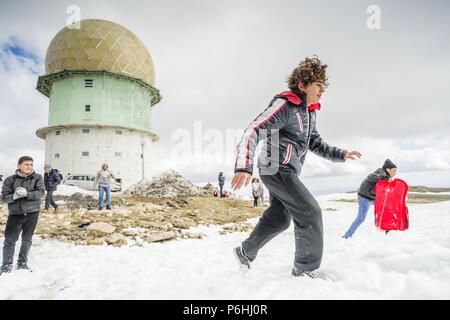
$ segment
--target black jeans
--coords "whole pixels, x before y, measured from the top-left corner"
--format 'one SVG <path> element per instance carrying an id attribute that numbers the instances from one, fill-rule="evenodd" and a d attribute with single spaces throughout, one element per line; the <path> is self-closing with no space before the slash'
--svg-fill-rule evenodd
<path id="1" fill-rule="evenodd" d="M 46 191 L 45 208 L 48 209 L 50 205 L 51 204 L 55 209 L 57 208 L 57 204 L 54 202 L 53 197 L 53 192 L 55 191 Z"/>
<path id="2" fill-rule="evenodd" d="M 254 197 L 254 207 L 257 207 L 258 205 L 258 201 L 259 197 Z"/>
<path id="3" fill-rule="evenodd" d="M 5 233 L 5 239 L 3 249 L 3 265 L 12 265 L 15 249 L 15 245 L 18 239 L 21 232 L 22 232 L 22 242 L 18 259 L 18 263 L 26 263 L 28 259 L 28 254 L 32 244 L 32 237 L 34 233 L 38 220 L 39 216 L 39 212 L 35 212 L 24 215 L 9 215 L 7 223 Z"/>
<path id="4" fill-rule="evenodd" d="M 270 194 L 270 207 L 266 209 L 248 239 L 243 242 L 242 246 L 244 254 L 251 260 L 255 259 L 259 250 L 269 241 L 289 227 L 292 218 L 294 222 L 295 252 L 294 267 L 299 270 L 310 271 L 319 268 L 321 262 L 323 250 L 323 235 L 322 212 L 318 203 L 304 185 L 299 179 L 295 171 L 281 167 L 278 173 L 273 175 L 264 175 L 260 172 L 261 180 L 268 189 Z"/>

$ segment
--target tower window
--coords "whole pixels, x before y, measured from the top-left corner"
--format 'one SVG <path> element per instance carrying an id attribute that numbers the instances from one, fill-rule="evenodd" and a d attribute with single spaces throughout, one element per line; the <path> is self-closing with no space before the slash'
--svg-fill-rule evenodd
<path id="1" fill-rule="evenodd" d="M 57 159 L 61 158 L 60 157 L 60 153 L 55 153 L 54 157 Z"/>
<path id="2" fill-rule="evenodd" d="M 115 130 L 115 134 L 118 135 L 122 135 L 122 130 Z"/>
<path id="3" fill-rule="evenodd" d="M 89 156 L 89 152 L 85 151 L 83 153 L 82 151 L 82 156 L 85 157 Z"/>
<path id="4" fill-rule="evenodd" d="M 138 118 L 141 120 L 143 120 L 144 116 L 144 113 L 142 112 L 138 112 Z"/>
<path id="5" fill-rule="evenodd" d="M 90 133 L 90 129 L 88 128 L 83 128 L 82 131 L 82 133 Z"/>
<path id="6" fill-rule="evenodd" d="M 91 110 L 91 106 L 89 105 L 85 105 L 85 112 L 90 112 Z"/>
<path id="7" fill-rule="evenodd" d="M 90 88 L 94 87 L 93 86 L 93 80 L 91 79 L 85 79 L 85 87 Z"/>
<path id="8" fill-rule="evenodd" d="M 58 129 L 56 132 L 55 130 L 55 135 L 60 135 L 61 133 L 60 129 L 59 131 Z"/>
<path id="9" fill-rule="evenodd" d="M 115 152 L 115 156 L 119 157 L 123 155 L 122 154 L 121 152 Z"/>

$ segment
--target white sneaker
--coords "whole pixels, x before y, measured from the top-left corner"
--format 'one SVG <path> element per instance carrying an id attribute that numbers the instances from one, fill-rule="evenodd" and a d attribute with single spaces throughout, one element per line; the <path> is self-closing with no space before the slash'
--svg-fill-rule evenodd
<path id="1" fill-rule="evenodd" d="M 327 280 L 336 281 L 337 279 L 331 275 L 324 272 L 318 269 L 317 269 L 310 271 L 306 271 L 298 270 L 294 268 L 293 270 L 292 268 L 292 275 L 295 277 L 304 277 L 306 276 L 312 279 L 320 279 Z"/>

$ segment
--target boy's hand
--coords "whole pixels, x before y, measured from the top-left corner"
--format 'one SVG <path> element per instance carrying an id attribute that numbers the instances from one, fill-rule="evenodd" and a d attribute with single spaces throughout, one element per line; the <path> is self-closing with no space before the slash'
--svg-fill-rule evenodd
<path id="1" fill-rule="evenodd" d="M 350 151 L 348 152 L 347 152 L 344 159 L 346 159 L 344 160 L 350 159 L 354 160 L 361 157 L 363 155 L 360 152 L 356 151 Z"/>
<path id="2" fill-rule="evenodd" d="M 233 191 L 235 191 L 239 189 L 243 186 L 247 186 L 250 183 L 252 176 L 250 173 L 246 172 L 236 172 L 234 176 L 231 183 L 231 188 L 232 186 Z"/>
<path id="3" fill-rule="evenodd" d="M 25 188 L 21 187 L 17 187 L 14 194 L 13 195 L 13 200 L 18 200 L 16 199 L 22 198 L 27 196 L 27 190 Z"/>

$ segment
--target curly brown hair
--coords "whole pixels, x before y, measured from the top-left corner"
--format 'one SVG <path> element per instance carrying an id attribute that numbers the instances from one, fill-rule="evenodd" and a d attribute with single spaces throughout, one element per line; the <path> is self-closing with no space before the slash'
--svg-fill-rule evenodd
<path id="1" fill-rule="evenodd" d="M 298 88 L 298 84 L 301 83 L 305 86 L 307 86 L 315 82 L 321 82 L 326 88 L 328 85 L 328 78 L 326 72 L 327 65 L 322 63 L 320 59 L 315 55 L 311 58 L 307 57 L 298 64 L 298 65 L 292 72 L 288 78 L 287 81 L 289 89 L 294 89 Z"/>

